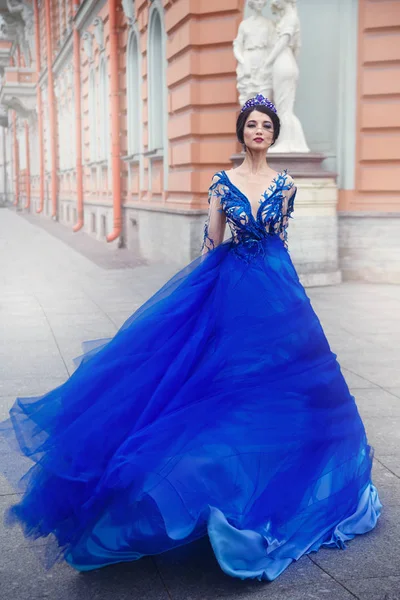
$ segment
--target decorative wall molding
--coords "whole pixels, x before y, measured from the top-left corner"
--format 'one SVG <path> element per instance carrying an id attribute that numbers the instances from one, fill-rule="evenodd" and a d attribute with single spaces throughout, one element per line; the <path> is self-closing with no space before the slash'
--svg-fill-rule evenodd
<path id="1" fill-rule="evenodd" d="M 67 88 L 71 89 L 72 91 L 72 96 L 74 93 L 74 88 L 73 84 L 74 80 L 74 70 L 72 64 L 70 63 L 67 68 L 66 71 L 66 80 Z"/>
<path id="2" fill-rule="evenodd" d="M 85 54 L 87 55 L 89 62 L 93 62 L 93 34 L 86 30 L 82 37 Z"/>
<path id="3" fill-rule="evenodd" d="M 32 129 L 32 133 L 36 133 L 37 132 L 38 124 L 37 109 L 34 110 L 36 111 L 32 111 L 27 118 L 28 124 L 31 129 Z"/>
<path id="4" fill-rule="evenodd" d="M 71 61 L 71 58 L 73 50 L 73 37 L 71 32 L 65 40 L 64 44 L 60 50 L 55 61 L 53 65 L 53 71 L 55 75 L 59 74 Z"/>
<path id="5" fill-rule="evenodd" d="M 34 61 L 35 54 L 34 21 L 34 12 L 31 3 L 27 2 L 24 0 L 7 0 L 7 8 L 10 14 L 20 18 L 22 22 L 19 37 L 19 41 L 23 54 L 26 66 L 31 66 Z"/>
<path id="6" fill-rule="evenodd" d="M 129 26 L 131 29 L 136 21 L 135 16 L 135 4 L 134 0 L 122 0 L 122 7 Z"/>
<path id="7" fill-rule="evenodd" d="M 31 58 L 29 44 L 25 36 L 25 27 L 19 16 L 14 16 L 9 13 L 2 13 L 0 16 L 0 38 L 8 41 L 12 43 L 12 46 L 9 52 L 9 57 L 13 55 L 18 44 L 22 50 L 25 62 L 28 67 L 31 66 Z"/>
<path id="8" fill-rule="evenodd" d="M 57 99 L 59 101 L 62 95 L 61 88 L 61 82 L 59 78 L 55 80 L 54 85 L 54 92 L 55 96 Z"/>
<path id="9" fill-rule="evenodd" d="M 75 24 L 78 30 L 81 31 L 85 29 L 91 25 L 93 21 L 103 9 L 107 2 L 107 0 L 87 0 L 81 4 L 76 15 L 74 19 Z"/>
<path id="10" fill-rule="evenodd" d="M 36 111 L 36 106 L 34 100 L 33 94 L 17 96 L 12 92 L 7 92 L 3 89 L 0 94 L 0 103 L 8 109 L 15 110 L 18 115 L 23 118 L 28 118 L 31 112 Z"/>
<path id="11" fill-rule="evenodd" d="M 105 47 L 104 27 L 104 23 L 102 19 L 100 17 L 96 17 L 96 18 L 93 23 L 94 31 L 94 36 L 96 40 L 98 46 L 100 50 L 100 52 L 104 51 Z"/>

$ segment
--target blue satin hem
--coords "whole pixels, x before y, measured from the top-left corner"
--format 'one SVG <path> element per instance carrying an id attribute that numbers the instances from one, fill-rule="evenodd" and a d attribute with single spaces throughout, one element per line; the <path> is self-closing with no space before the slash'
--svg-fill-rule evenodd
<path id="1" fill-rule="evenodd" d="M 357 507 L 354 513 L 336 525 L 333 530 L 327 532 L 311 545 L 308 540 L 304 547 L 291 547 L 286 557 L 284 552 L 285 542 L 279 545 L 279 551 L 280 557 L 273 557 L 277 547 L 272 540 L 268 541 L 267 537 L 254 531 L 246 530 L 239 530 L 229 524 L 222 512 L 215 508 L 211 508 L 208 530 L 209 537 L 216 557 L 221 568 L 228 575 L 242 579 L 274 580 L 294 561 L 309 553 L 318 551 L 322 547 L 337 547 L 345 550 L 345 542 L 352 539 L 358 534 L 366 533 L 375 527 L 381 512 L 382 507 L 377 490 L 373 484 L 369 482 L 362 494 Z"/>
<path id="2" fill-rule="evenodd" d="M 251 579 L 273 581 L 293 562 L 299 560 L 303 555 L 318 551 L 322 547 L 346 549 L 346 543 L 357 535 L 369 532 L 376 526 L 382 507 L 377 490 L 370 480 L 362 493 L 354 513 L 329 529 L 316 540 L 311 542 L 307 537 L 304 541 L 304 546 L 293 545 L 290 540 L 277 541 L 268 535 L 266 526 L 264 534 L 251 530 L 241 530 L 230 524 L 221 510 L 210 506 L 207 529 L 210 542 L 216 558 L 221 568 L 227 575 L 244 580 Z M 69 565 L 78 571 L 85 572 L 109 565 L 141 559 L 145 554 L 130 551 L 123 555 L 120 548 L 113 554 L 108 546 L 103 555 L 99 541 L 106 531 L 100 526 L 98 536 L 94 535 L 90 540 L 86 540 L 86 549 L 91 556 L 100 559 L 90 564 L 78 564 L 72 555 L 67 552 L 64 558 Z M 176 542 L 181 536 L 181 543 L 174 546 L 186 545 L 191 532 L 182 532 L 175 539 Z M 197 525 L 192 525 L 194 531 Z"/>

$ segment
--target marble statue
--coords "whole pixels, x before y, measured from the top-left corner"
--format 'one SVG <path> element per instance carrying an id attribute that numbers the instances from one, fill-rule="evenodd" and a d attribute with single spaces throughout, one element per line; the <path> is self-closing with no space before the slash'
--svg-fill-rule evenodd
<path id="1" fill-rule="evenodd" d="M 267 4 L 267 0 L 248 0 L 248 5 L 256 15 L 243 20 L 240 24 L 238 34 L 233 44 L 235 56 L 238 62 L 237 69 L 237 85 L 240 105 L 244 104 L 246 100 L 260 93 L 274 102 L 281 121 L 280 135 L 276 143 L 270 148 L 270 152 L 281 153 L 305 153 L 310 151 L 306 142 L 301 123 L 294 113 L 294 106 L 299 73 L 297 60 L 300 48 L 300 23 L 295 0 L 270 0 L 271 11 L 277 18 L 276 24 L 262 15 L 262 10 Z"/>
<path id="2" fill-rule="evenodd" d="M 241 106 L 250 98 L 260 93 L 269 98 L 272 94 L 272 66 L 267 64 L 266 58 L 272 50 L 276 41 L 275 28 L 273 22 L 262 15 L 262 11 L 268 0 L 247 0 L 248 5 L 255 14 L 243 20 L 240 24 L 237 36 L 233 43 L 233 49 L 237 62 L 237 87 Z"/>
<path id="3" fill-rule="evenodd" d="M 310 151 L 306 142 L 302 126 L 294 111 L 294 105 L 299 74 L 299 70 L 297 61 L 300 48 L 300 23 L 295 0 L 271 0 L 271 10 L 278 18 L 276 25 L 277 40 L 267 59 L 267 65 L 272 71 L 273 100 L 281 121 L 281 129 L 278 141 L 269 151 L 273 152 L 290 153 L 303 153 Z"/>

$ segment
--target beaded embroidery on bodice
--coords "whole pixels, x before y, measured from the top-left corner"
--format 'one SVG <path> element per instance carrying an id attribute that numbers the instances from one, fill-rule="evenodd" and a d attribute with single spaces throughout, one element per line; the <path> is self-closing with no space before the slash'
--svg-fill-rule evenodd
<path id="1" fill-rule="evenodd" d="M 214 177 L 209 190 L 209 213 L 204 229 L 203 250 L 212 250 L 222 241 L 221 234 L 221 227 L 225 228 L 225 221 L 229 225 L 232 237 L 232 243 L 238 246 L 245 245 L 249 250 L 251 246 L 256 249 L 261 245 L 258 243 L 270 235 L 279 235 L 287 248 L 287 234 L 288 220 L 293 212 L 296 189 L 290 175 L 285 171 L 278 173 L 268 188 L 261 196 L 256 216 L 253 215 L 251 204 L 247 197 L 234 185 L 224 171 L 219 171 Z M 224 214 L 218 216 L 216 212 Z"/>

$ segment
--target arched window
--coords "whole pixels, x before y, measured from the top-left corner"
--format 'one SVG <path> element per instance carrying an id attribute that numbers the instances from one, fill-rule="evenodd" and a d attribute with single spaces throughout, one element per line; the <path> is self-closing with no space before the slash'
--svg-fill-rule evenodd
<path id="1" fill-rule="evenodd" d="M 139 48 L 138 39 L 136 33 L 132 32 L 129 38 L 127 56 L 127 101 L 128 99 L 127 114 L 128 144 L 128 154 L 133 155 L 139 153 L 140 149 L 141 124 L 140 117 L 140 81 Z"/>
<path id="2" fill-rule="evenodd" d="M 76 159 L 77 155 L 76 148 L 76 143 L 77 139 L 76 134 L 76 128 L 77 126 L 76 121 L 74 95 L 76 93 L 74 90 L 71 100 L 71 110 L 70 114 L 71 122 L 72 135 L 71 156 L 71 168 L 76 168 Z"/>
<path id="3" fill-rule="evenodd" d="M 149 105 L 149 150 L 162 150 L 164 146 L 165 107 L 165 61 L 163 31 L 159 10 L 155 8 L 152 12 L 150 19 L 149 34 L 148 59 L 149 95 L 148 101 Z"/>
<path id="4" fill-rule="evenodd" d="M 76 125 L 74 103 L 74 92 L 72 92 L 72 96 L 68 100 L 66 107 L 65 125 L 66 131 L 66 135 L 65 139 L 66 143 L 66 162 L 67 160 L 66 168 L 72 169 L 76 167 Z"/>
<path id="5" fill-rule="evenodd" d="M 92 67 L 89 74 L 89 88 L 88 93 L 89 117 L 90 139 L 90 162 L 95 162 L 97 159 L 97 121 L 96 98 L 96 81 L 95 72 Z"/>
<path id="6" fill-rule="evenodd" d="M 50 132 L 49 112 L 48 107 L 48 93 L 47 86 L 41 87 L 42 103 L 43 127 L 44 145 L 45 172 L 51 172 L 51 155 Z"/>
<path id="7" fill-rule="evenodd" d="M 102 160 L 107 160 L 109 155 L 109 121 L 110 117 L 109 112 L 108 76 L 107 71 L 107 63 L 105 57 L 103 56 L 100 62 L 99 69 L 99 123 L 100 129 L 99 150 L 99 154 L 98 158 Z"/>
<path id="8" fill-rule="evenodd" d="M 29 156 L 30 164 L 30 171 L 32 177 L 37 177 L 39 174 L 39 152 L 35 151 L 38 146 L 38 121 L 36 117 L 31 127 L 30 134 Z"/>

